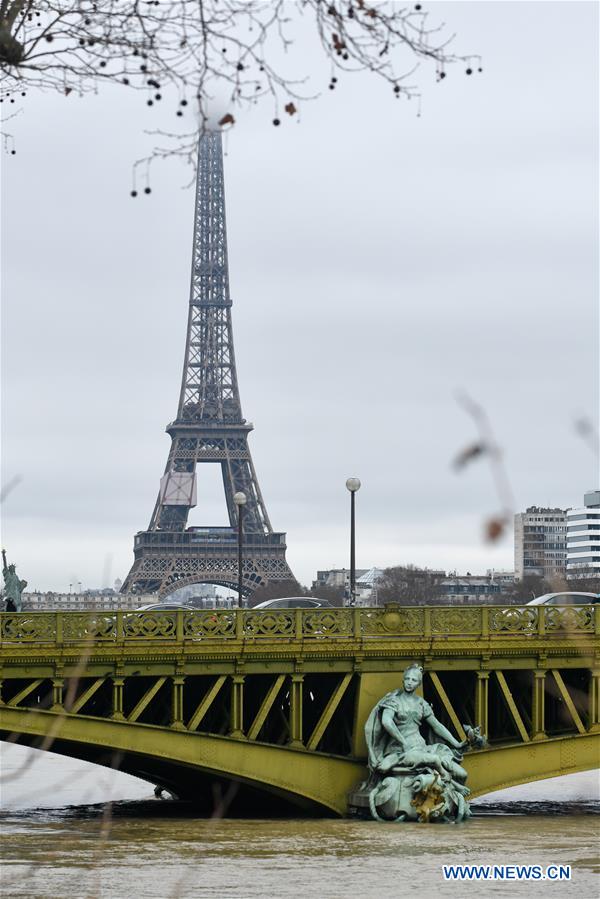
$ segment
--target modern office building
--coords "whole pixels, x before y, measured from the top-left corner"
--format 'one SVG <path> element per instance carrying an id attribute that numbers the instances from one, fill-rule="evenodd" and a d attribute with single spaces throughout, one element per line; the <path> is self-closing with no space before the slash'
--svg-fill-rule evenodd
<path id="1" fill-rule="evenodd" d="M 583 507 L 571 509 L 567 512 L 567 576 L 573 578 L 585 576 L 600 576 L 600 490 L 596 490 L 585 493 Z"/>
<path id="2" fill-rule="evenodd" d="M 536 575 L 549 580 L 565 577 L 566 572 L 567 552 L 566 530 L 567 526 L 567 511 L 562 509 L 531 506 L 524 512 L 515 514 L 514 536 L 515 580 L 521 580 L 528 575 Z"/>

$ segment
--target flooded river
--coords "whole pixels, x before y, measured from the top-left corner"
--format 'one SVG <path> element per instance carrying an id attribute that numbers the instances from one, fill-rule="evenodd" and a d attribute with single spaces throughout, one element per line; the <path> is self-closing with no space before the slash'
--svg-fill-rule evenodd
<path id="1" fill-rule="evenodd" d="M 28 753 L 20 747 L 10 747 L 3 755 L 1 867 L 0 895 L 5 899 L 189 899 L 193 897 L 322 899 L 468 896 L 568 896 L 595 899 L 600 895 L 600 861 L 598 857 L 600 825 L 597 774 L 592 773 L 554 782 L 553 801 L 544 800 L 541 784 L 522 788 L 515 804 L 499 793 L 475 805 L 476 816 L 464 825 L 387 825 L 346 820 L 259 820 L 196 819 L 186 803 L 155 800 L 148 785 L 116 773 L 99 770 L 70 759 Z M 443 865 L 571 865 L 571 881 L 444 882 Z"/>

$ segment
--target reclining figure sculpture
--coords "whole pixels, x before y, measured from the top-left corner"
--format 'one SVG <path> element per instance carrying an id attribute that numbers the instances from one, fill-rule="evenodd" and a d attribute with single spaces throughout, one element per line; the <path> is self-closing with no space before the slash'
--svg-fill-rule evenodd
<path id="1" fill-rule="evenodd" d="M 460 763 L 467 748 L 482 748 L 486 741 L 478 728 L 464 726 L 467 739 L 461 743 L 437 720 L 430 705 L 415 692 L 422 682 L 423 670 L 419 665 L 412 665 L 404 671 L 403 688 L 387 693 L 373 709 L 366 722 L 365 731 L 368 754 L 369 778 L 350 794 L 350 810 L 357 814 L 368 809 L 372 818 L 381 821 L 461 821 L 470 815 L 467 798 L 470 792 L 466 785 L 467 773 Z M 421 732 L 421 726 L 428 731 L 427 740 Z"/>

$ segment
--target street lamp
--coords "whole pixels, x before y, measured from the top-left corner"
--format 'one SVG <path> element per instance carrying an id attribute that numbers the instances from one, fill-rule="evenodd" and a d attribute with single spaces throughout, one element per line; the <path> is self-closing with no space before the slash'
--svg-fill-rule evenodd
<path id="1" fill-rule="evenodd" d="M 238 514 L 238 607 L 242 609 L 242 583 L 243 579 L 242 570 L 243 525 L 243 515 L 244 507 L 247 501 L 245 493 L 240 491 L 235 493 L 233 497 L 234 504 L 237 506 Z"/>
<path id="2" fill-rule="evenodd" d="M 347 479 L 346 486 L 351 495 L 351 518 L 350 541 L 350 592 L 349 605 L 353 607 L 356 603 L 355 586 L 356 569 L 355 566 L 355 494 L 360 489 L 361 483 L 358 478 L 352 477 Z"/>

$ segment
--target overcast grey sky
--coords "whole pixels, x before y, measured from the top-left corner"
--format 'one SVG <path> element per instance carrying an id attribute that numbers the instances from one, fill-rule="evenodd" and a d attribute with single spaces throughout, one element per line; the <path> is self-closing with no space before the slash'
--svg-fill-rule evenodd
<path id="1" fill-rule="evenodd" d="M 440 85 L 425 67 L 419 76 L 423 114 L 418 118 L 415 102 L 395 102 L 389 88 L 366 76 L 342 78 L 338 91 L 302 108 L 301 123 L 272 128 L 269 111 L 248 118 L 227 137 L 226 187 L 235 348 L 244 414 L 257 428 L 249 440 L 273 527 L 288 533 L 288 560 L 298 579 L 308 584 L 318 568 L 348 566 L 348 475 L 359 475 L 357 564 L 361 567 L 411 563 L 467 571 L 512 567 L 512 533 L 492 548 L 482 541 L 482 522 L 500 508 L 488 467 L 479 462 L 458 476 L 450 467 L 454 455 L 477 436 L 472 422 L 454 400 L 455 389 L 465 389 L 486 408 L 505 456 L 516 505 L 579 505 L 585 490 L 598 485 L 596 461 L 572 426 L 576 416 L 596 417 L 598 405 L 597 230 L 597 5 L 590 3 L 487 3 L 431 4 L 456 34 L 456 51 L 482 53 L 484 74 L 467 78 L 458 66 Z M 93 98 L 30 97 L 15 126 L 18 154 L 3 157 L 3 481 L 23 475 L 3 507 L 3 544 L 32 588 L 66 590 L 70 582 L 92 587 L 126 574 L 131 564 L 133 534 L 147 526 L 170 445 L 163 428 L 176 414 L 185 339 L 194 193 L 180 188 L 189 178 L 178 162 L 157 168 L 151 196 L 129 199 L 130 163 L 149 148 L 142 129 L 171 124 L 172 110 L 148 111 L 140 98 L 112 90 Z M 225 510 L 203 465 L 199 472 L 199 505 L 190 523 L 223 525 Z"/>

